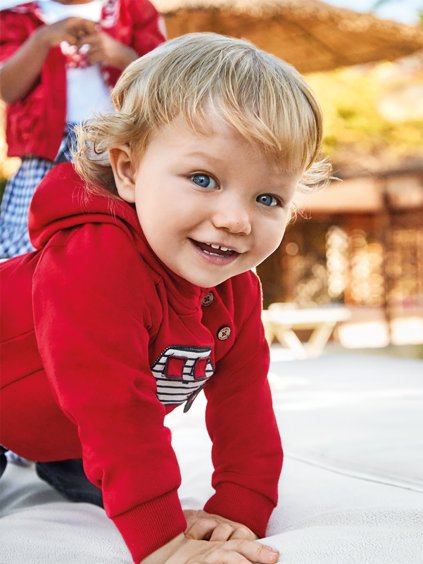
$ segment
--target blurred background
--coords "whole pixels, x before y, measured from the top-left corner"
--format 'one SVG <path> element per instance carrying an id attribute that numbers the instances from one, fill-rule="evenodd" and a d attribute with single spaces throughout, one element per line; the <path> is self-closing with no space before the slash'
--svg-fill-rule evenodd
<path id="1" fill-rule="evenodd" d="M 298 217 L 290 224 L 281 247 L 257 269 L 263 285 L 265 313 L 264 318 L 269 341 L 296 358 L 318 355 L 328 346 L 358 349 L 378 349 L 389 354 L 423 357 L 423 0 L 331 0 L 326 3 L 315 0 L 294 1 L 272 0 L 154 0 L 154 4 L 163 15 L 169 37 L 192 31 L 213 31 L 249 39 L 261 47 L 285 59 L 300 70 L 317 95 L 323 110 L 325 125 L 324 152 L 333 163 L 335 178 L 324 191 L 298 197 Z M 18 159 L 7 159 L 4 136 L 0 134 L 0 186 L 18 167 Z"/>

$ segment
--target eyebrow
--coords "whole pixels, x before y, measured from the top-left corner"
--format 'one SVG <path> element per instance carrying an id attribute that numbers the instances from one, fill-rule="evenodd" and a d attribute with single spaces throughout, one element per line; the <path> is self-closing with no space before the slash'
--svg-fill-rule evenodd
<path id="1" fill-rule="evenodd" d="M 206 152 L 196 150 L 192 151 L 189 151 L 191 152 L 185 154 L 184 157 L 189 158 L 202 158 L 207 160 L 212 163 L 217 164 L 222 164 L 226 163 L 228 159 L 226 158 L 221 158 L 217 156 L 214 156 Z"/>

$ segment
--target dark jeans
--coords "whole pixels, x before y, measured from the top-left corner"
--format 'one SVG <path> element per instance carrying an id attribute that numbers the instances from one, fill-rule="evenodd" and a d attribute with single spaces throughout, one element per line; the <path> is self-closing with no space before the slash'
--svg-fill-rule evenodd
<path id="1" fill-rule="evenodd" d="M 4 449 L 0 444 L 0 478 L 4 472 L 5 469 L 7 464 L 7 459 L 5 455 L 6 449 Z"/>
<path id="2" fill-rule="evenodd" d="M 102 492 L 88 480 L 84 472 L 81 459 L 69 459 L 69 460 L 53 462 L 40 462 L 36 463 L 36 471 L 39 477 L 45 481 L 70 501 L 91 503 L 103 508 Z"/>
<path id="3" fill-rule="evenodd" d="M 70 459 L 65 461 L 45 462 L 40 462 L 36 463 L 36 471 L 39 477 L 50 485 L 66 498 L 75 502 L 84 502 L 103 507 L 103 503 L 101 490 L 92 484 L 87 478 L 84 472 L 81 459 Z M 0 446 L 0 477 L 6 468 L 7 460 L 5 455 L 6 449 Z"/>

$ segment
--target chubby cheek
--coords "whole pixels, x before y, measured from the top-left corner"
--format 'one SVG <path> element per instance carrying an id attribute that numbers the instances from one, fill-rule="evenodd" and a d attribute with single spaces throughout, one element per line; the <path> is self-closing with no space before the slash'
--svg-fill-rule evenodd
<path id="1" fill-rule="evenodd" d="M 158 208 L 146 207 L 138 215 L 141 227 L 149 245 L 158 258 L 168 266 L 173 262 L 179 251 L 181 251 L 185 241 L 185 225 L 174 220 L 178 218 L 178 214 L 159 206 Z"/>
<path id="2" fill-rule="evenodd" d="M 275 251 L 279 246 L 283 238 L 285 232 L 286 226 L 286 222 L 284 222 L 283 226 L 280 225 L 272 226 L 272 228 L 264 229 L 260 230 L 260 233 L 255 246 L 255 254 L 260 261 L 261 262 Z"/>

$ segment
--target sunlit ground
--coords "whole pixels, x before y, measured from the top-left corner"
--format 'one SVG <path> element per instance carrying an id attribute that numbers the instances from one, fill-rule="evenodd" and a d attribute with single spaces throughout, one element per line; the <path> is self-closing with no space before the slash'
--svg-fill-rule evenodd
<path id="1" fill-rule="evenodd" d="M 410 358 L 423 359 L 423 316 L 417 315 L 411 315 L 397 318 L 392 321 L 389 329 L 387 324 L 382 318 L 376 319 L 364 319 L 349 323 L 340 324 L 336 329 L 330 341 L 322 351 L 322 355 L 347 353 L 349 352 L 378 354 Z M 283 347 L 279 343 L 274 343 L 271 348 L 272 360 L 277 361 L 298 359 L 293 352 Z"/>
<path id="2" fill-rule="evenodd" d="M 387 323 L 380 321 L 372 321 L 350 324 L 345 324 L 337 329 L 337 338 L 340 344 L 347 348 L 362 348 L 385 347 L 389 345 L 414 345 L 423 344 L 423 317 L 414 316 L 412 317 L 394 319 L 390 325 L 390 331 Z"/>

